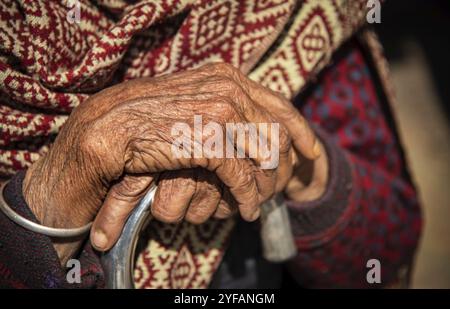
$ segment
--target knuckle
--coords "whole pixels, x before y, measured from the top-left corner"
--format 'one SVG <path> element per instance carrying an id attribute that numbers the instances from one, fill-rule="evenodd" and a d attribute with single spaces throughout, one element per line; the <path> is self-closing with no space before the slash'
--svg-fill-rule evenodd
<path id="1" fill-rule="evenodd" d="M 219 73 L 220 73 L 228 75 L 234 72 L 234 70 L 236 70 L 231 64 L 223 62 L 218 62 L 214 63 L 214 68 L 218 74 Z"/>
<path id="2" fill-rule="evenodd" d="M 80 135 L 79 140 L 79 149 L 84 153 L 88 154 L 92 154 L 97 152 L 101 144 L 99 143 L 98 139 L 94 138 L 94 134 L 93 134 L 84 133 Z"/>
<path id="3" fill-rule="evenodd" d="M 167 210 L 165 207 L 159 206 L 154 206 L 156 207 L 151 207 L 151 212 L 154 217 L 158 220 L 167 223 L 176 223 L 182 220 L 183 215 L 178 213 Z"/>
<path id="4" fill-rule="evenodd" d="M 227 63 L 223 62 L 213 62 L 215 63 L 210 63 L 205 65 L 201 67 L 201 70 L 208 75 L 211 76 L 229 75 L 234 70 L 233 66 Z"/>
<path id="5" fill-rule="evenodd" d="M 145 191 L 148 186 L 149 182 L 144 179 L 134 178 L 128 178 L 115 186 L 111 191 L 114 195 L 115 198 L 122 200 L 131 201 L 135 201 L 140 198 L 140 197 Z"/>
<path id="6" fill-rule="evenodd" d="M 222 219 L 227 218 L 233 215 L 233 211 L 231 207 L 227 205 L 223 204 L 221 204 L 218 209 L 215 215 L 217 218 L 221 218 Z"/>
<path id="7" fill-rule="evenodd" d="M 200 198 L 194 199 L 189 208 L 185 217 L 189 222 L 197 224 L 202 223 L 209 219 L 209 218 L 215 211 L 218 203 L 218 199 L 214 199 L 211 195 L 205 195 Z M 219 196 L 216 197 L 219 198 Z"/>
<path id="8" fill-rule="evenodd" d="M 109 134 L 105 133 L 105 131 L 99 128 L 95 125 L 88 126 L 84 128 L 83 133 L 80 133 L 78 140 L 77 147 L 77 151 L 83 156 L 87 156 L 91 158 L 99 159 L 99 158 L 111 156 L 111 153 L 108 140 L 109 138 Z"/>
<path id="9" fill-rule="evenodd" d="M 220 83 L 223 88 L 228 91 L 231 92 L 237 91 L 240 88 L 236 82 L 232 79 L 226 76 L 222 78 L 221 77 Z"/>
<path id="10" fill-rule="evenodd" d="M 120 185 L 113 187 L 108 194 L 113 200 L 125 202 L 130 202 L 137 201 L 137 196 L 132 194 L 131 192 L 127 190 L 122 187 L 122 183 Z"/>
<path id="11" fill-rule="evenodd" d="M 236 81 L 236 79 L 229 77 L 226 77 L 222 78 L 221 83 L 224 89 L 228 95 L 232 98 L 237 99 L 241 99 L 247 97 L 247 94 L 243 87 L 243 84 Z"/>
<path id="12" fill-rule="evenodd" d="M 217 109 L 219 113 L 220 117 L 220 120 L 226 121 L 231 120 L 236 118 L 237 114 L 233 101 L 228 98 L 223 97 L 223 98 L 218 99 L 216 102 Z"/>
<path id="13" fill-rule="evenodd" d="M 192 195 L 196 188 L 196 182 L 192 177 L 193 175 L 192 170 L 186 170 L 182 172 L 178 171 L 168 171 L 162 174 L 161 178 L 158 185 L 158 190 L 157 194 L 159 198 L 165 199 L 169 199 L 175 195 L 179 197 L 179 196 Z"/>
<path id="14" fill-rule="evenodd" d="M 176 193 L 179 195 L 191 195 L 193 194 L 195 190 L 197 185 L 195 179 L 191 178 L 187 177 L 189 178 L 177 178 L 173 179 L 173 181 L 170 187 L 172 194 Z"/>
<path id="15" fill-rule="evenodd" d="M 255 182 L 254 175 L 253 171 L 249 168 L 244 167 L 246 166 L 241 166 L 236 173 L 236 178 L 242 190 L 248 191 L 249 192 L 254 191 L 255 188 L 254 183 Z"/>

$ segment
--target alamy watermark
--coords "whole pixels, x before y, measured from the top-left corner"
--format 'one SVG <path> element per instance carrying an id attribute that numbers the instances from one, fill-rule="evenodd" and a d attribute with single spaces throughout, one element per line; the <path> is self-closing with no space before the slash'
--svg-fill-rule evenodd
<path id="1" fill-rule="evenodd" d="M 211 121 L 203 125 L 202 115 L 195 115 L 193 130 L 191 124 L 180 122 L 175 123 L 171 129 L 171 135 L 174 139 L 172 146 L 172 155 L 176 158 L 247 158 L 258 159 L 261 169 L 273 169 L 277 167 L 279 163 L 279 123 L 226 123 L 225 128 L 217 122 Z"/>
<path id="2" fill-rule="evenodd" d="M 77 259 L 69 259 L 66 264 L 66 267 L 69 268 L 69 269 L 66 275 L 66 281 L 70 284 L 72 284 L 77 283 L 77 284 L 81 283 L 81 264 L 79 260 Z"/>
<path id="3" fill-rule="evenodd" d="M 81 8 L 80 1 L 78 0 L 66 0 L 66 7 L 70 9 L 69 10 L 66 16 L 66 19 L 69 23 L 74 24 L 72 23 L 77 23 L 77 24 L 81 22 Z"/>
<path id="4" fill-rule="evenodd" d="M 379 0 L 368 0 L 366 6 L 368 10 L 367 14 L 366 15 L 366 19 L 367 23 L 371 24 L 376 23 L 381 23 L 381 4 Z"/>
<path id="5" fill-rule="evenodd" d="M 376 284 L 381 284 L 381 264 L 379 260 L 377 259 L 371 259 L 367 261 L 366 266 L 369 270 L 366 275 L 366 279 L 367 283 L 371 284 L 378 283 Z"/>
<path id="6" fill-rule="evenodd" d="M 377 23 L 381 23 L 381 4 L 380 0 L 368 0 L 366 6 L 368 10 L 366 16 L 366 21 L 370 24 Z M 66 16 L 67 21 L 72 24 L 75 23 L 80 23 L 81 19 L 81 5 L 79 0 L 66 0 L 65 3 L 66 6 L 69 10 Z"/>

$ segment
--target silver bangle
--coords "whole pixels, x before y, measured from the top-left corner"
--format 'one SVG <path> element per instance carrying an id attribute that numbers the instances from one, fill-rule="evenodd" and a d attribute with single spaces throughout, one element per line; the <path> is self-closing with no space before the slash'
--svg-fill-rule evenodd
<path id="1" fill-rule="evenodd" d="M 28 230 L 51 237 L 66 238 L 74 237 L 82 235 L 86 233 L 90 230 L 92 223 L 91 222 L 84 226 L 77 228 L 66 229 L 64 228 L 54 228 L 41 225 L 27 219 L 21 216 L 11 209 L 4 199 L 3 192 L 5 187 L 8 182 L 6 182 L 1 185 L 0 190 L 0 208 L 5 215 L 11 220 L 17 224 Z"/>

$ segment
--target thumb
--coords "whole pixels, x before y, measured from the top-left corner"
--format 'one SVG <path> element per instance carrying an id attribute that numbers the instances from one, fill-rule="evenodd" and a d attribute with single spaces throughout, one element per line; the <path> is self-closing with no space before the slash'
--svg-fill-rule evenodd
<path id="1" fill-rule="evenodd" d="M 92 245 L 99 251 L 107 251 L 113 246 L 118 239 L 121 233 L 127 219 L 130 213 L 146 193 L 155 177 L 148 175 L 126 175 L 117 183 L 111 187 L 104 201 L 102 206 L 95 219 L 92 227 L 90 236 Z"/>

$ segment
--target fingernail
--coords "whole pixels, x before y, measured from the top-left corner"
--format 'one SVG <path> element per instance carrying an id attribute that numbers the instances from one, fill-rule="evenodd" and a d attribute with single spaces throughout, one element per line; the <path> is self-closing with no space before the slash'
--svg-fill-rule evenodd
<path id="1" fill-rule="evenodd" d="M 316 139 L 315 143 L 313 147 L 313 152 L 316 157 L 316 158 L 320 156 L 321 154 L 321 149 L 319 141 Z"/>
<path id="2" fill-rule="evenodd" d="M 94 246 L 99 249 L 103 249 L 106 248 L 107 244 L 107 238 L 104 232 L 100 230 L 96 230 L 94 234 L 93 241 Z"/>

